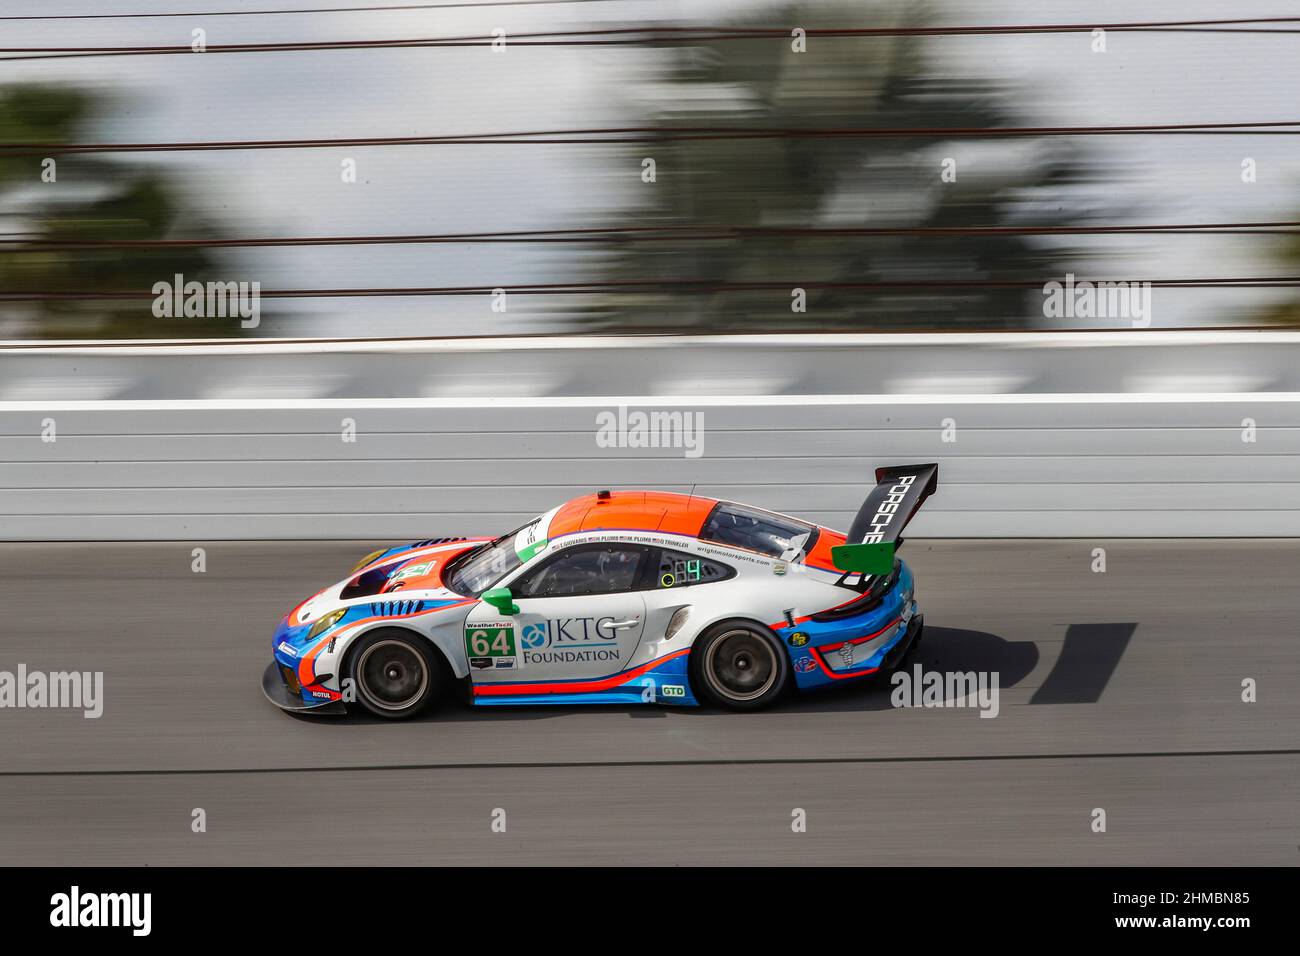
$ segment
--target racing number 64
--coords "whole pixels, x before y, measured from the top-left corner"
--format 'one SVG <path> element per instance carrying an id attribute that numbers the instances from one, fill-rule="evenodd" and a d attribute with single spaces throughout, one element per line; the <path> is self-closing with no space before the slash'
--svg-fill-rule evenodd
<path id="1" fill-rule="evenodd" d="M 510 657 L 515 655 L 513 632 L 513 628 L 481 628 L 470 631 L 467 642 L 471 655 L 479 657 Z"/>

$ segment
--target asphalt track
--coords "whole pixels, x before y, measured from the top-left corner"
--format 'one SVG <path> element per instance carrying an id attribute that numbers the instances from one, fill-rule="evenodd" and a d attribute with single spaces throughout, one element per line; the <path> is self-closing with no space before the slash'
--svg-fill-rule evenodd
<path id="1" fill-rule="evenodd" d="M 0 862 L 7 864 L 786 864 L 1298 864 L 1300 853 L 1300 540 L 1217 541 L 911 541 L 903 553 L 916 569 L 928 633 L 917 658 L 928 669 L 1000 672 L 1000 714 L 987 720 L 975 708 L 893 709 L 887 685 L 840 688 L 755 715 L 645 707 L 473 709 L 455 703 L 406 725 L 355 717 L 307 719 L 284 716 L 262 698 L 259 682 L 279 615 L 347 570 L 371 542 L 212 543 L 203 575 L 191 572 L 191 543 L 0 545 L 0 669 L 104 671 L 104 715 L 95 721 L 69 710 L 0 709 Z M 1257 681 L 1258 702 L 1241 701 L 1243 678 Z M 207 832 L 191 832 L 192 809 L 206 811 Z M 1106 573 L 1090 570 L 1095 547 L 1106 548 Z M 1106 810 L 1106 833 L 1091 830 L 1095 807 Z M 807 832 L 791 832 L 794 809 L 806 812 Z M 491 829 L 496 808 L 505 810 L 506 832 Z"/>

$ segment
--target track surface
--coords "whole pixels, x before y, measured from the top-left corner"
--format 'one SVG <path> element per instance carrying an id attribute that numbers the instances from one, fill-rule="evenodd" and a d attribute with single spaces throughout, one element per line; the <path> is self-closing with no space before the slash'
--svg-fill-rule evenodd
<path id="1" fill-rule="evenodd" d="M 650 708 L 443 708 L 416 722 L 392 725 L 360 717 L 305 719 L 284 716 L 263 699 L 259 685 L 275 623 L 288 607 L 344 573 L 371 542 L 216 543 L 207 546 L 207 572 L 191 572 L 191 544 L 0 544 L 0 670 L 104 670 L 106 709 L 98 721 L 67 710 L 0 710 L 0 861 L 10 864 L 479 863 L 1194 864 L 1300 864 L 1300 541 L 912 541 L 903 553 L 916 570 L 928 632 L 917 658 L 929 669 L 1000 672 L 1000 715 L 982 720 L 975 708 L 894 709 L 887 684 L 842 688 L 756 715 Z M 1107 549 L 1107 573 L 1089 570 L 1096 546 Z M 1258 681 L 1258 703 L 1242 703 L 1241 682 Z M 1093 808 L 1106 809 L 1107 833 L 1091 832 Z M 206 810 L 207 832 L 191 833 L 192 809 Z M 791 832 L 793 809 L 806 810 L 807 832 Z M 494 808 L 506 810 L 507 832 L 491 831 Z"/>

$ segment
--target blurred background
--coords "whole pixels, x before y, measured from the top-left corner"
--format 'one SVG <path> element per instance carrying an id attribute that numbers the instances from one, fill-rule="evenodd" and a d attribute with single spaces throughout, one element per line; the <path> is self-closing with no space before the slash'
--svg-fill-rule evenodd
<path id="1" fill-rule="evenodd" d="M 1108 32 L 1104 53 L 1088 32 L 950 36 L 816 36 L 798 53 L 788 30 L 1081 23 L 1295 15 L 1290 2 L 1096 2 L 825 0 L 565 0 L 445 3 L 286 14 L 304 0 L 207 0 L 194 15 L 157 0 L 65 0 L 39 6 L 4 0 L 0 19 L 0 339 L 454 336 L 551 333 L 837 331 L 1132 327 L 1126 319 L 1044 318 L 1041 284 L 1067 275 L 1112 280 L 1284 277 L 1300 272 L 1300 155 L 1294 135 L 950 135 L 957 128 L 1296 122 L 1300 24 L 1263 25 L 1248 32 Z M 1155 288 L 1153 328 L 1296 325 L 1300 310 L 1295 287 Z M 267 297 L 257 329 L 229 319 L 155 318 L 149 288 L 180 273 L 187 279 L 258 282 L 268 290 L 424 290 L 423 294 Z M 59 151 L 60 144 L 142 144 L 452 135 L 635 129 L 636 133 L 551 136 L 559 140 L 204 151 Z M 505 30 L 505 50 L 483 45 L 103 56 L 104 48 L 188 47 L 201 29 L 208 46 L 487 36 Z M 647 29 L 526 45 L 528 32 Z M 1070 229 L 1196 226 L 1192 232 L 1077 233 Z M 841 129 L 926 130 L 904 136 L 826 135 Z M 301 244 L 321 237 L 389 237 L 384 242 Z M 791 311 L 792 287 L 807 288 L 806 311 Z M 759 27 L 779 27 L 783 36 L 744 36 Z"/>

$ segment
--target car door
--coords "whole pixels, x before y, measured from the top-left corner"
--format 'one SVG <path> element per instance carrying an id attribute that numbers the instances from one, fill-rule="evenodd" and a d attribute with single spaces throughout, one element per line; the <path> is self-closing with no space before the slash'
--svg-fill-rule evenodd
<path id="1" fill-rule="evenodd" d="M 613 675 L 625 669 L 633 658 L 644 634 L 646 605 L 640 588 L 649 564 L 649 548 L 618 543 L 581 544 L 557 551 L 518 576 L 509 585 L 519 612 L 508 615 L 481 601 L 466 619 L 466 646 L 472 680 L 477 685 L 503 682 L 537 684 L 536 693 L 565 693 L 571 689 L 547 686 L 555 682 L 591 680 Z"/>

